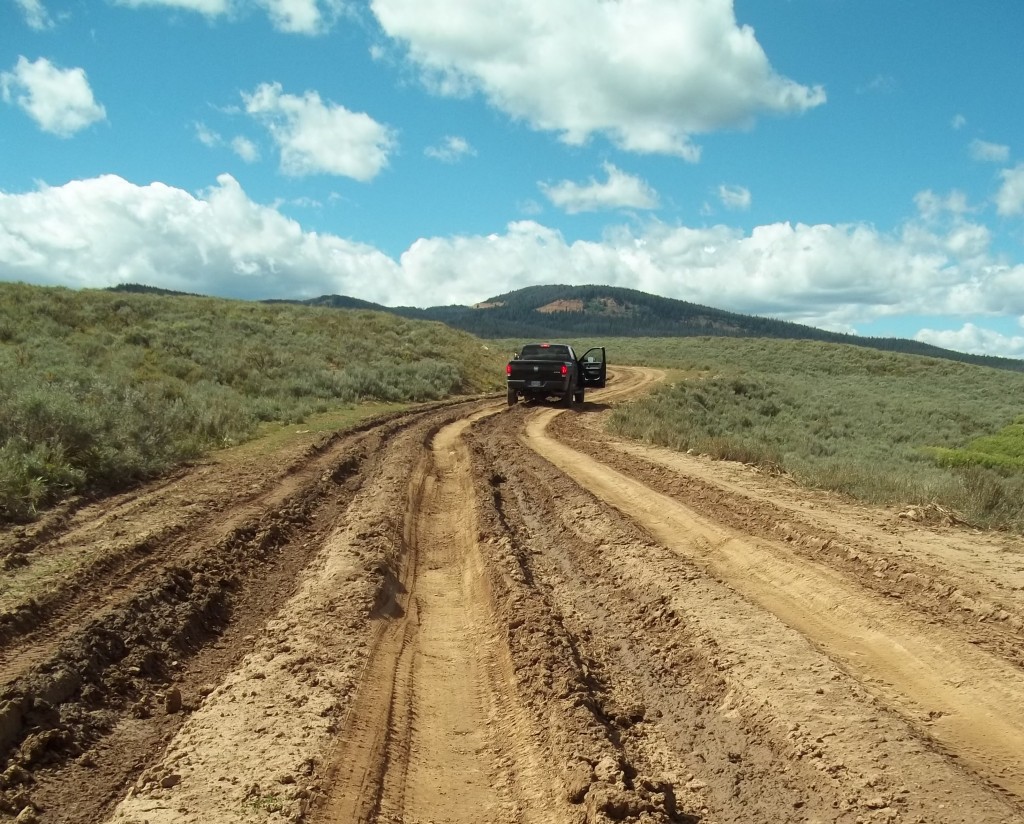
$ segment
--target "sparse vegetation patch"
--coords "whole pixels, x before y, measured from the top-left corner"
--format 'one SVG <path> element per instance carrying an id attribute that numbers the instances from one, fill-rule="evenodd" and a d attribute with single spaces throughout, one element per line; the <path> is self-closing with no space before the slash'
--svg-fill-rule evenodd
<path id="1" fill-rule="evenodd" d="M 494 347 L 438 323 L 410 320 L 378 312 L 275 305 L 199 297 L 69 290 L 0 283 L 0 522 L 30 518 L 44 508 L 70 496 L 121 490 L 220 446 L 251 438 L 261 422 L 295 423 L 333 408 L 370 401 L 406 403 L 499 389 L 504 358 Z"/>

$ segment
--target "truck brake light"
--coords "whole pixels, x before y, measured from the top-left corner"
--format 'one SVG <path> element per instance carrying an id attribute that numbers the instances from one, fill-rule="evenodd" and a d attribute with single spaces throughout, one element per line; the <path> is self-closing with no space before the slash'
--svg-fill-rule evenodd
<path id="1" fill-rule="evenodd" d="M 566 377 L 568 374 L 568 367 L 566 364 L 562 364 L 561 367 L 561 373 L 562 377 Z"/>
<path id="2" fill-rule="evenodd" d="M 512 372 L 512 367 L 510 362 L 506 366 L 506 372 L 507 376 L 511 376 Z"/>

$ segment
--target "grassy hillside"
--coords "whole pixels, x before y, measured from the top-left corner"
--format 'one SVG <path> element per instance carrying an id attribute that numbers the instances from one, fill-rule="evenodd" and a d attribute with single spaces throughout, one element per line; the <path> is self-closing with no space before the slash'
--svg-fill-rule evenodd
<path id="1" fill-rule="evenodd" d="M 0 283 L 0 521 L 23 519 L 68 496 L 123 489 L 215 447 L 251 438 L 262 421 L 294 422 L 331 407 L 368 400 L 411 402 L 500 389 L 505 358 L 486 343 L 437 323 L 414 321 L 379 312 L 273 305 L 190 296 L 83 291 Z"/>
<path id="2" fill-rule="evenodd" d="M 528 287 L 493 297 L 473 306 L 454 305 L 425 308 L 389 307 L 342 295 L 326 295 L 311 299 L 266 301 L 309 306 L 371 309 L 395 314 L 412 319 L 436 321 L 489 339 L 552 340 L 581 336 L 665 338 L 705 336 L 770 338 L 841 343 L 889 352 L 923 355 L 1024 373 L 1024 360 L 962 353 L 907 339 L 868 337 L 832 332 L 796 323 L 736 313 L 629 289 L 599 285 L 543 285 Z M 134 284 L 123 284 L 114 288 L 119 291 L 170 294 L 165 290 Z"/>
<path id="3" fill-rule="evenodd" d="M 656 365 L 674 369 L 679 378 L 652 395 L 616 410 L 610 419 L 613 431 L 660 445 L 758 464 L 790 473 L 801 483 L 884 504 L 937 504 L 957 512 L 974 524 L 1024 531 L 1024 375 L 938 359 L 880 352 L 853 346 L 815 342 L 711 338 L 655 339 L 574 339 L 580 349 L 598 342 L 607 346 L 610 362 Z M 510 352 L 520 341 L 496 341 Z"/>

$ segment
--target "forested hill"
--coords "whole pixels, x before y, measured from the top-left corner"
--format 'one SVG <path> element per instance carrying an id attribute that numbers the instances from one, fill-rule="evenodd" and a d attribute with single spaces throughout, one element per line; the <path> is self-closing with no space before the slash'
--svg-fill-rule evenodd
<path id="1" fill-rule="evenodd" d="M 485 338 L 547 339 L 581 337 L 657 337 L 702 336 L 757 337 L 835 342 L 883 350 L 935 357 L 1014 371 L 1024 371 L 1023 360 L 960 353 L 908 339 L 864 337 L 831 332 L 800 324 L 731 312 L 629 289 L 605 286 L 546 285 L 528 287 L 493 297 L 473 306 L 453 305 L 421 309 L 410 307 L 384 307 L 340 296 L 325 296 L 303 302 L 314 305 L 371 308 L 392 312 L 411 318 L 435 320 Z"/>
<path id="2" fill-rule="evenodd" d="M 438 320 L 487 338 L 528 337 L 552 337 L 560 335 L 603 335 L 619 337 L 663 337 L 708 335 L 832 339 L 845 337 L 797 324 L 735 313 L 629 289 L 604 286 L 578 286 L 553 285 L 528 287 L 491 298 L 473 306 L 440 306 L 422 310 L 401 307 L 391 310 L 404 314 Z"/>

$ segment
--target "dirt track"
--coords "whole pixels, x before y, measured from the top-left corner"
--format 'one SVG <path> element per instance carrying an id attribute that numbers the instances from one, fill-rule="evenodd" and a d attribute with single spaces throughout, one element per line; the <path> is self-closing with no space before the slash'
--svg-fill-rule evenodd
<path id="1" fill-rule="evenodd" d="M 1024 543 L 941 521 L 942 512 L 870 510 L 743 467 L 620 441 L 603 433 L 604 411 L 661 378 L 654 370 L 621 369 L 581 409 L 567 411 L 477 400 L 425 409 L 369 423 L 359 431 L 267 452 L 248 448 L 135 494 L 59 513 L 31 531 L 11 531 L 0 539 L 0 674 L 1 815 L 45 822 L 563 822 L 1024 822 Z"/>

